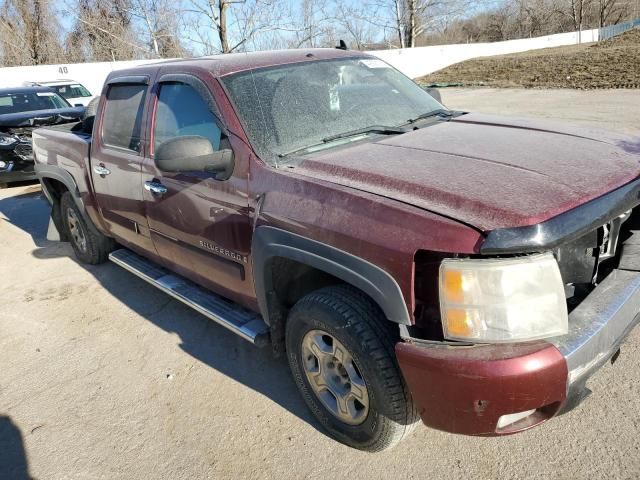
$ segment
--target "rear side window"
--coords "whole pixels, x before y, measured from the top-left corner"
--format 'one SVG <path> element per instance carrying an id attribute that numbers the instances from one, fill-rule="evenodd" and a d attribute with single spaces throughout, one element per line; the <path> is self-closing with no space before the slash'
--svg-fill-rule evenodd
<path id="1" fill-rule="evenodd" d="M 105 145 L 139 152 L 141 141 L 141 131 L 144 100 L 147 87 L 146 85 L 113 85 L 108 92 L 103 120 L 102 137 Z"/>
<path id="2" fill-rule="evenodd" d="M 83 86 L 79 84 L 73 84 L 71 85 L 65 85 L 52 87 L 56 92 L 65 98 L 69 98 L 90 97 L 91 95 L 89 91 Z"/>
<path id="3" fill-rule="evenodd" d="M 194 88 L 184 83 L 163 83 L 160 90 L 156 112 L 154 134 L 154 149 L 158 148 L 162 143 L 175 137 L 196 135 L 208 138 L 215 150 L 220 149 L 221 131 L 217 124 L 215 115 L 210 111 L 206 102 Z"/>

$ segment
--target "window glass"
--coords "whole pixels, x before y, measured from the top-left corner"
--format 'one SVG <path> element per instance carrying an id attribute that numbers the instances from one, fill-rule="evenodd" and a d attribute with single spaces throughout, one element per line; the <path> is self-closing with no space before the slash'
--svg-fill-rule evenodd
<path id="1" fill-rule="evenodd" d="M 105 145 L 135 151 L 139 151 L 141 138 L 140 137 L 144 99 L 147 85 L 113 85 L 108 92 L 104 115 L 102 135 Z"/>
<path id="2" fill-rule="evenodd" d="M 189 85 L 182 83 L 166 83 L 162 85 L 158 99 L 155 122 L 154 135 L 154 148 L 157 149 L 163 142 L 176 137 L 194 135 L 202 136 L 210 140 L 215 150 L 220 149 L 221 131 L 216 122 L 216 118 L 209 109 L 205 100 Z"/>
<path id="3" fill-rule="evenodd" d="M 90 97 L 91 93 L 81 84 L 73 84 L 69 85 L 65 85 L 55 86 L 51 87 L 59 94 L 65 98 L 69 98 Z"/>
<path id="4" fill-rule="evenodd" d="M 6 114 L 46 110 L 50 110 L 66 108 L 70 107 L 69 103 L 61 97 L 52 91 L 35 91 L 37 92 L 5 94 L 0 95 L 0 114 Z"/>

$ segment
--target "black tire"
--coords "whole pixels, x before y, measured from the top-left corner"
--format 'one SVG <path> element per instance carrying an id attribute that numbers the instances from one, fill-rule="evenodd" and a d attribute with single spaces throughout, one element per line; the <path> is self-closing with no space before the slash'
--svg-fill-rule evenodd
<path id="1" fill-rule="evenodd" d="M 107 261 L 109 253 L 114 249 L 115 245 L 114 241 L 110 238 L 103 235 L 93 225 L 89 226 L 87 221 L 78 208 L 70 192 L 65 192 L 61 198 L 61 216 L 65 231 L 64 234 L 71 244 L 76 256 L 81 262 L 89 264 L 99 264 Z M 80 239 L 84 238 L 84 242 Z"/>
<path id="2" fill-rule="evenodd" d="M 354 448 L 371 452 L 380 451 L 394 446 L 413 430 L 418 420 L 418 415 L 398 366 L 395 355 L 395 345 L 399 339 L 397 328 L 386 319 L 383 313 L 371 299 L 356 289 L 346 285 L 339 285 L 320 289 L 305 296 L 294 305 L 287 320 L 286 331 L 287 358 L 296 383 L 304 399 L 314 416 L 334 439 Z M 355 425 L 344 422 L 322 403 L 307 377 L 305 364 L 311 357 L 303 358 L 303 344 L 306 335 L 314 330 L 327 332 L 344 346 L 352 358 L 356 372 L 364 381 L 368 394 L 368 410 L 362 423 Z"/>

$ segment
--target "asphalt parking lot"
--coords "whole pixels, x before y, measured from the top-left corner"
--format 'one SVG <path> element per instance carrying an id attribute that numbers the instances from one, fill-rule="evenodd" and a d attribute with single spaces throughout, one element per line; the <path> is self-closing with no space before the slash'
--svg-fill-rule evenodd
<path id="1" fill-rule="evenodd" d="M 76 263 L 69 244 L 46 241 L 48 206 L 37 185 L 0 189 L 0 470 L 0 479 L 33 477 L 43 479 L 348 478 L 527 478 L 639 478 L 640 468 L 640 328 L 632 332 L 616 364 L 605 366 L 588 384 L 594 393 L 580 408 L 528 432 L 504 438 L 476 438 L 456 436 L 420 427 L 407 441 L 392 450 L 373 455 L 350 449 L 324 436 L 299 397 L 284 360 L 274 360 L 269 351 L 257 349 L 113 264 L 86 266 Z M 592 126 L 603 125 L 624 133 L 640 135 L 640 91 L 550 92 L 531 90 L 451 90 L 443 92 L 443 101 L 452 108 L 572 120 Z"/>

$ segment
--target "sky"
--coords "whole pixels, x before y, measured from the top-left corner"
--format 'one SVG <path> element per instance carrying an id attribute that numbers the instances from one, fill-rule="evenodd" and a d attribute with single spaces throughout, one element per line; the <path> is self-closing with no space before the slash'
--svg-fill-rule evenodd
<path id="1" fill-rule="evenodd" d="M 59 22 L 64 30 L 68 31 L 72 28 L 75 20 L 73 15 L 75 0 L 52 0 L 53 6 L 57 14 Z M 291 40 L 296 37 L 296 33 L 282 30 L 275 33 L 259 36 L 247 44 L 247 49 L 251 50 L 264 48 L 273 44 L 273 38 L 277 37 L 284 44 L 272 46 L 286 47 L 287 40 Z M 183 45 L 194 54 L 205 54 L 214 52 L 207 52 L 196 40 L 197 36 L 194 31 L 188 33 L 183 31 L 181 37 Z M 477 0 L 465 11 L 468 15 L 494 6 L 502 0 Z M 370 40 L 377 42 L 384 41 L 385 37 L 384 28 L 367 25 L 370 31 Z M 292 10 L 300 12 L 302 0 L 278 0 L 279 3 L 286 3 Z M 363 5 L 362 0 L 334 0 L 349 8 L 356 8 Z M 384 18 L 382 12 L 378 12 L 379 18 L 374 19 L 378 25 L 390 21 Z M 212 43 L 217 44 L 217 39 L 213 31 L 208 31 Z M 395 38 L 395 34 L 387 30 L 386 36 Z M 317 4 L 328 4 L 328 0 L 320 0 Z M 231 13 L 230 24 L 235 22 Z M 192 0 L 182 0 L 185 5 Z M 273 14 L 273 11 L 267 10 L 268 14 Z M 208 0 L 195 0 L 205 2 Z M 335 26 L 339 23 L 336 19 Z M 325 25 L 331 23 L 325 21 Z"/>

